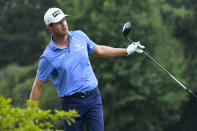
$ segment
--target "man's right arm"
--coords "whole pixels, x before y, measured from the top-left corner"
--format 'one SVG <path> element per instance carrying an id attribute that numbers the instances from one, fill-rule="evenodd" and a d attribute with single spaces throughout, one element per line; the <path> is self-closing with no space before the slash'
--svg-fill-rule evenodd
<path id="1" fill-rule="evenodd" d="M 45 83 L 42 81 L 36 78 L 35 79 L 32 89 L 30 97 L 30 100 L 37 101 L 39 100 L 42 90 L 42 86 L 43 87 Z"/>

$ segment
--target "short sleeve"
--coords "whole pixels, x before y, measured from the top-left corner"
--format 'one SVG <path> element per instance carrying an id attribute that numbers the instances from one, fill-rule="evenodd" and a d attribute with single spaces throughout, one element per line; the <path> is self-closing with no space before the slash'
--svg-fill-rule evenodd
<path id="1" fill-rule="evenodd" d="M 83 35 L 83 37 L 84 35 L 87 43 L 87 48 L 89 54 L 96 46 L 96 44 L 91 40 L 90 39 L 85 33 L 81 31 L 81 32 Z"/>
<path id="2" fill-rule="evenodd" d="M 49 80 L 48 79 L 51 73 L 54 69 L 52 65 L 46 58 L 42 56 L 40 59 L 38 68 L 37 72 L 36 77 L 37 78 L 40 80 L 45 82 Z"/>

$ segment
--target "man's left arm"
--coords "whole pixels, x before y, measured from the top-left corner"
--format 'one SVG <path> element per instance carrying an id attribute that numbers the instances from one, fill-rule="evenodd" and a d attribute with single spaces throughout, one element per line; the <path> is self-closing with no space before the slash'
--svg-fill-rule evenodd
<path id="1" fill-rule="evenodd" d="M 107 57 L 122 56 L 127 56 L 128 55 L 127 52 L 126 48 L 115 48 L 107 46 L 101 45 L 96 45 L 96 47 L 92 50 L 91 54 L 102 57 Z"/>
<path id="2" fill-rule="evenodd" d="M 134 42 L 132 43 L 126 48 L 115 48 L 107 46 L 101 45 L 96 45 L 96 47 L 92 50 L 91 54 L 102 57 L 107 57 L 122 56 L 127 56 L 133 53 L 133 52 L 142 53 L 143 53 L 143 50 L 141 50 L 145 48 L 144 46 L 139 43 L 141 42 Z"/>

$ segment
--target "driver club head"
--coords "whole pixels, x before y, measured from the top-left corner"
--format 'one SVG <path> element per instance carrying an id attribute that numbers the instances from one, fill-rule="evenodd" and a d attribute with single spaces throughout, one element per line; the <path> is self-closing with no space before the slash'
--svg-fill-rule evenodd
<path id="1" fill-rule="evenodd" d="M 125 37 L 127 37 L 128 33 L 129 34 L 131 27 L 131 26 L 130 22 L 126 22 L 123 27 L 123 28 L 122 32 Z"/>

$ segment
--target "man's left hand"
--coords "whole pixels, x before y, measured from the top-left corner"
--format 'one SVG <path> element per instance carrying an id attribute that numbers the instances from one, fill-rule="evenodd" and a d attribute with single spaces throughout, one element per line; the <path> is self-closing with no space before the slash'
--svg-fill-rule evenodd
<path id="1" fill-rule="evenodd" d="M 129 45 L 126 50 L 127 50 L 127 54 L 129 55 L 133 53 L 133 52 L 142 53 L 145 51 L 141 50 L 145 48 L 145 46 L 141 45 L 139 41 L 138 42 L 134 42 Z"/>

